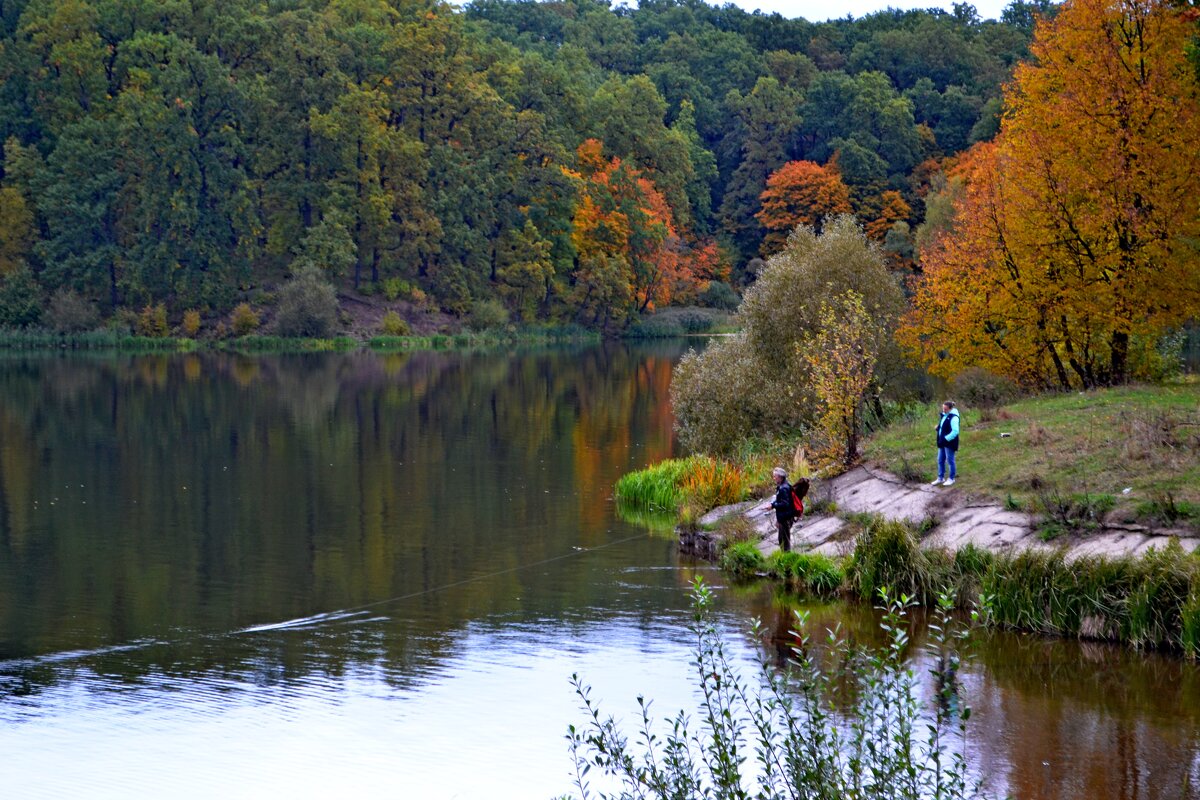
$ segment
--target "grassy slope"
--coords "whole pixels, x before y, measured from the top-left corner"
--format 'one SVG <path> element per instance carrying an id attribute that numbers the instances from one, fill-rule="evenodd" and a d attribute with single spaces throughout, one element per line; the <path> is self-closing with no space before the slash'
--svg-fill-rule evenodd
<path id="1" fill-rule="evenodd" d="M 1152 499 L 1156 492 L 1171 492 L 1176 500 L 1200 502 L 1200 382 L 1165 386 L 1134 387 L 1038 397 L 1015 402 L 982 419 L 978 410 L 964 410 L 962 445 L 956 461 L 963 489 L 1003 500 L 1010 494 L 1025 505 L 1035 496 L 1038 481 L 1066 493 L 1107 493 L 1117 497 L 1118 509 L 1131 510 L 1140 502 Z M 935 428 L 938 407 L 932 405 L 924 419 L 891 427 L 869 439 L 865 449 L 866 458 L 898 474 L 904 474 L 905 460 L 928 481 L 936 472 Z M 999 438 L 1002 432 L 1012 433 L 1011 437 Z"/>

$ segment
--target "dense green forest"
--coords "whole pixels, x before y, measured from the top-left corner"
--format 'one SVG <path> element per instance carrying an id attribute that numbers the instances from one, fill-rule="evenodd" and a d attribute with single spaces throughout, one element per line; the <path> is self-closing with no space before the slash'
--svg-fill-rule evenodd
<path id="1" fill-rule="evenodd" d="M 428 314 L 620 328 L 641 313 L 673 304 L 731 305 L 780 234 L 817 210 L 854 213 L 897 270 L 910 269 L 931 188 L 938 188 L 948 158 L 997 132 L 1002 86 L 1028 51 L 1035 19 L 1055 7 L 1016 0 L 998 21 L 983 21 L 968 3 L 953 11 L 887 11 L 862 18 L 813 23 L 688 0 L 643 0 L 635 10 L 596 0 L 479 0 L 460 8 L 426 0 L 0 0 L 0 327 L 126 325 L 143 309 L 142 325 L 163 331 L 162 313 L 194 334 L 200 316 L 207 327 L 242 302 L 269 318 L 288 280 L 322 284 L 304 297 L 376 295 L 407 316 Z M 803 207 L 764 206 L 764 192 L 773 186 L 777 198 L 816 192 Z M 791 162 L 811 162 L 807 172 L 779 170 Z"/>

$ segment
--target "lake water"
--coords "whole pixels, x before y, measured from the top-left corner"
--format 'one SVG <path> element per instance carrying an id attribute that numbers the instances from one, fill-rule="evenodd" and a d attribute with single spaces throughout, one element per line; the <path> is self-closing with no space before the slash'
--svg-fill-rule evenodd
<path id="1" fill-rule="evenodd" d="M 767 587 L 729 587 L 711 568 L 679 557 L 672 540 L 618 520 L 610 488 L 620 473 L 672 454 L 669 371 L 685 345 L 664 342 L 505 353 L 111 356 L 10 355 L 0 358 L 0 798 L 248 797 L 548 798 L 571 790 L 565 728 L 582 720 L 568 677 L 579 671 L 609 712 L 630 715 L 640 692 L 653 699 L 660 717 L 696 703 L 689 685 L 688 584 L 698 574 L 719 587 L 719 618 L 744 666 L 774 652 L 743 634 L 754 615 L 782 634 L 788 606 Z M 963 686 L 976 712 L 971 735 L 972 762 L 997 793 L 1024 798 L 1200 798 L 1200 674 L 1192 664 L 1106 647 L 996 634 L 977 636 Z M 870 636 L 869 612 L 836 604 L 812 609 L 819 624 L 841 622 Z"/>

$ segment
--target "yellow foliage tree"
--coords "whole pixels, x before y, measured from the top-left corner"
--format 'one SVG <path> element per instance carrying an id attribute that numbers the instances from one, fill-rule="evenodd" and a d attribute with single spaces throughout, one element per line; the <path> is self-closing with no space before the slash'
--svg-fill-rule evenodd
<path id="1" fill-rule="evenodd" d="M 821 409 L 817 424 L 824 436 L 826 455 L 832 460 L 848 467 L 858 460 L 858 443 L 861 435 L 863 403 L 872 381 L 877 357 L 877 327 L 864 305 L 862 296 L 853 291 L 848 291 L 821 307 L 821 327 L 808 343 L 800 346 L 800 353 L 809 366 L 813 388 Z"/>
<path id="2" fill-rule="evenodd" d="M 939 374 L 951 374 L 974 363 L 1031 383 L 1087 387 L 1128 380 L 1132 346 L 1200 313 L 1200 218 L 1196 203 L 1200 185 L 1200 85 L 1184 51 L 1193 29 L 1184 11 L 1161 0 L 1068 0 L 1053 21 L 1039 23 L 1033 48 L 1035 61 L 1019 66 L 1006 100 L 1008 110 L 995 145 L 977 149 L 954 229 L 935 241 L 922 260 L 926 278 L 900 336 Z"/>

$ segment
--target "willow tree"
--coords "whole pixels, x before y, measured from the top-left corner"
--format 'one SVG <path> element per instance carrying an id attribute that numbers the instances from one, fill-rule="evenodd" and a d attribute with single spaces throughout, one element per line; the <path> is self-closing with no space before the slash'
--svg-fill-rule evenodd
<path id="1" fill-rule="evenodd" d="M 819 396 L 808 356 L 824 358 L 828 339 L 820 336 L 836 316 L 827 312 L 849 292 L 860 299 L 867 322 L 859 332 L 870 351 L 879 355 L 869 372 L 872 388 L 878 388 L 899 361 L 892 335 L 904 302 L 900 287 L 886 268 L 878 245 L 868 240 L 852 215 L 845 215 L 827 220 L 821 234 L 803 225 L 794 231 L 783 250 L 771 257 L 754 285 L 748 289 L 738 313 L 744 334 L 713 344 L 701 354 L 690 353 L 678 365 L 671 388 L 681 440 L 690 448 L 714 452 L 728 451 L 746 436 L 782 436 L 815 423 Z"/>

